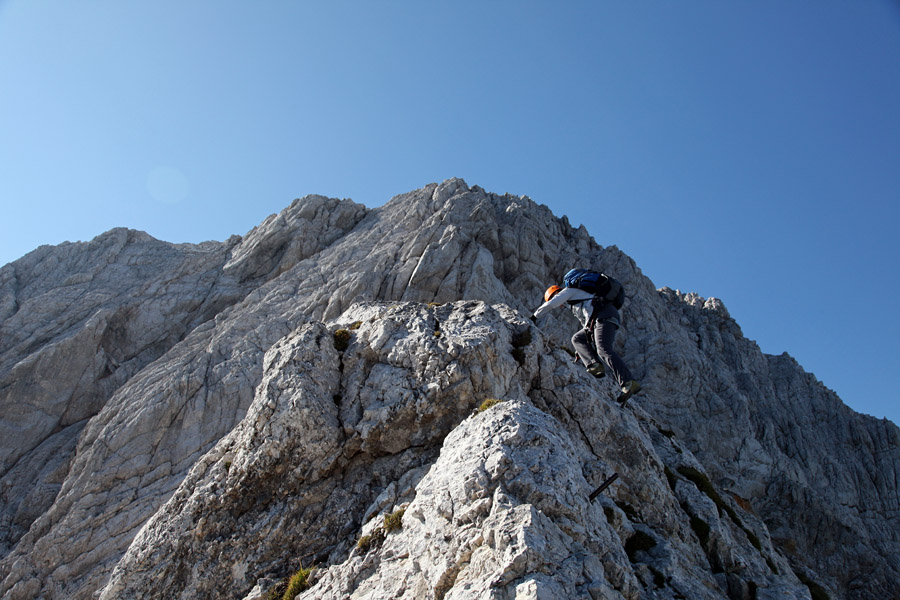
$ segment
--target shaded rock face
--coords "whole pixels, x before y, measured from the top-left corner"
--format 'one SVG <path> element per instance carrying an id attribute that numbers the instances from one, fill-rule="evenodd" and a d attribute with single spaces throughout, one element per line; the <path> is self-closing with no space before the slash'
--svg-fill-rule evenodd
<path id="1" fill-rule="evenodd" d="M 653 287 L 629 258 L 524 197 L 496 196 L 452 179 L 395 198 L 380 209 L 314 196 L 297 201 L 243 237 L 197 245 L 167 245 L 138 232 L 116 229 L 89 243 L 44 247 L 0 269 L 0 593 L 6 598 L 162 598 L 265 597 L 278 580 L 302 566 L 316 566 L 304 598 L 803 598 L 820 589 L 833 598 L 888 598 L 900 595 L 898 472 L 900 433 L 894 424 L 855 414 L 788 356 L 766 356 L 743 335 L 720 301 Z M 621 409 L 610 381 L 590 378 L 563 352 L 577 323 L 561 310 L 535 327 L 527 319 L 547 286 L 576 264 L 613 273 L 629 290 L 619 348 L 647 391 Z M 588 503 L 589 492 L 614 471 L 620 477 L 599 499 Z M 349 332 L 348 346 L 334 345 L 338 328 Z M 476 408 L 488 397 L 502 401 L 481 413 Z"/>

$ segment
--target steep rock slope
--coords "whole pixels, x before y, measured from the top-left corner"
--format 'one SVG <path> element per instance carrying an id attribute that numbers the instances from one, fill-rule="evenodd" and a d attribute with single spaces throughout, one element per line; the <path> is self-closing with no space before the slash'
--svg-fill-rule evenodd
<path id="1" fill-rule="evenodd" d="M 237 289 L 216 285 L 232 241 L 191 247 L 163 244 L 142 233 L 118 229 L 103 235 L 89 243 L 42 248 L 0 270 L 0 402 L 4 408 L 0 428 L 0 470 L 3 502 L 0 517 L 0 541 L 5 549 L 16 542 L 36 517 L 48 508 L 58 490 L 78 436 L 89 418 L 97 414 L 111 395 L 139 371 L 168 350 L 191 329 L 234 300 Z M 19 495 L 24 488 L 31 488 L 28 495 Z"/>
<path id="2" fill-rule="evenodd" d="M 222 378 L 237 382 L 222 405 L 216 402 L 213 432 L 191 440 L 188 451 L 148 431 L 159 426 L 140 419 L 156 416 L 173 426 L 179 410 L 152 409 L 167 388 L 179 386 L 174 397 L 202 402 L 207 391 L 205 383 L 223 357 L 195 350 L 193 363 L 179 364 L 191 351 L 175 350 L 176 359 L 162 359 L 169 369 L 153 364 L 191 333 L 208 341 L 216 316 L 255 289 L 252 276 L 269 276 L 326 247 L 362 219 L 366 211 L 362 205 L 310 196 L 265 221 L 246 236 L 219 243 L 173 245 L 158 241 L 143 233 L 118 228 L 88 243 L 43 247 L 0 269 L 0 433 L 0 547 L 5 555 L 34 524 L 18 551 L 40 556 L 44 530 L 64 518 L 75 524 L 63 535 L 62 554 L 52 565 L 83 576 L 93 568 L 92 541 L 75 542 L 88 534 L 68 536 L 78 530 L 89 532 L 97 524 L 72 506 L 84 506 L 85 512 L 106 514 L 100 521 L 105 523 L 114 515 L 123 528 L 105 531 L 113 554 L 123 551 L 136 526 L 115 496 L 132 504 L 141 496 L 153 496 L 156 482 L 168 494 L 180 478 L 170 479 L 166 470 L 173 454 L 184 470 L 232 425 L 251 390 L 239 390 L 240 375 L 222 374 Z M 89 436 L 90 442 L 77 443 L 90 419 L 94 428 L 112 420 L 115 433 Z M 86 462 L 82 484 L 67 474 L 77 446 Z M 103 464 L 92 463 L 95 452 L 106 452 L 114 457 Z M 56 497 L 64 484 L 78 490 Z M 116 398 L 110 410 L 99 416 L 111 398 Z"/>
<path id="3" fill-rule="evenodd" d="M 4 448 L 2 532 L 8 548 L 0 566 L 0 592 L 12 598 L 86 598 L 105 587 L 107 597 L 214 597 L 217 577 L 235 593 L 249 590 L 259 577 L 283 574 L 295 557 L 328 566 L 317 585 L 324 595 L 354 584 L 358 594 L 387 594 L 390 576 L 374 576 L 419 543 L 411 526 L 362 558 L 353 548 L 361 525 L 372 529 L 371 512 L 408 501 L 422 533 L 449 529 L 426 500 L 442 486 L 435 466 L 470 440 L 486 458 L 500 451 L 484 437 L 487 418 L 463 419 L 479 395 L 514 398 L 510 420 L 534 423 L 534 436 L 568 437 L 573 452 L 529 454 L 534 471 L 580 461 L 584 480 L 560 470 L 560 489 L 585 488 L 613 469 L 623 476 L 612 489 L 621 505 L 604 503 L 604 524 L 583 501 L 553 499 L 544 504 L 526 489 L 558 489 L 542 481 L 511 494 L 502 468 L 485 481 L 495 500 L 465 492 L 447 500 L 452 508 L 479 501 L 488 509 L 471 517 L 483 530 L 487 514 L 501 521 L 528 513 L 537 525 L 513 524 L 503 533 L 531 540 L 551 535 L 547 517 L 577 546 L 583 584 L 528 560 L 503 585 L 473 573 L 467 553 L 483 544 L 461 541 L 447 571 L 406 564 L 409 583 L 448 595 L 470 593 L 449 583 L 452 576 L 504 595 L 562 584 L 561 592 L 602 597 L 746 597 L 779 591 L 801 598 L 793 572 L 827 587 L 834 598 L 883 598 L 898 594 L 898 429 L 892 424 L 854 414 L 788 357 L 767 357 L 742 334 L 720 302 L 654 288 L 629 259 L 525 198 L 501 197 L 453 180 L 397 197 L 378 210 L 314 196 L 296 202 L 243 238 L 197 246 L 171 246 L 130 231 L 110 232 L 158 249 L 120 262 L 100 242 L 45 249 L 0 269 L 1 394 L 6 432 L 32 441 Z M 562 350 L 574 325 L 569 315 L 554 315 L 541 325 L 521 365 L 505 350 L 477 351 L 456 381 L 393 361 L 380 344 L 367 341 L 389 305 L 354 305 L 364 301 L 446 302 L 469 298 L 497 305 L 489 334 L 467 324 L 481 308 L 453 305 L 456 316 L 424 317 L 422 305 L 405 305 L 399 329 L 419 329 L 405 351 L 450 369 L 444 327 L 428 331 L 432 324 L 461 320 L 454 335 L 492 347 L 519 331 L 545 286 L 575 263 L 614 272 L 629 289 L 623 351 L 648 390 L 627 413 L 616 412 L 602 393 L 568 364 Z M 358 321 L 358 352 L 329 353 L 326 330 Z M 651 539 L 656 550 L 635 550 L 621 560 L 629 540 Z M 45 256 L 71 262 L 63 270 L 37 269 Z M 42 297 L 62 300 L 49 319 L 46 310 Z M 117 267 L 105 278 L 92 275 L 100 263 Z M 142 339 L 144 313 L 158 328 Z M 137 573 L 156 583 L 137 591 Z M 460 442 L 456 427 L 477 429 Z M 524 557 L 534 555 L 529 542 L 517 546 Z M 211 546 L 226 560 L 205 559 Z M 108 314 L 121 314 L 115 327 L 107 327 Z M 227 547 L 243 549 L 243 558 L 228 554 Z M 292 464 L 305 453 L 318 459 Z"/>
<path id="4" fill-rule="evenodd" d="M 259 574 L 277 572 L 295 562 L 344 562 L 324 571 L 303 598 L 380 598 L 573 597 L 639 598 L 649 593 L 696 598 L 744 597 L 752 588 L 764 597 L 805 597 L 806 589 L 768 539 L 764 526 L 755 516 L 721 517 L 713 502 L 677 472 L 703 468 L 648 420 L 616 407 L 611 385 L 598 385 L 568 361 L 566 353 L 546 347 L 542 335 L 506 306 L 464 302 L 441 306 L 368 304 L 354 306 L 329 327 L 309 323 L 284 338 L 267 353 L 263 379 L 246 419 L 199 462 L 170 501 L 139 534 L 115 570 L 101 598 L 159 598 L 176 590 L 187 597 L 234 596 L 252 585 Z M 616 486 L 619 505 L 606 498 L 592 505 L 586 497 L 615 464 L 624 482 Z M 358 323 L 347 351 L 336 351 L 332 330 Z M 400 533 L 383 533 L 383 516 L 405 506 Z M 534 335 L 518 361 L 511 352 L 524 332 Z M 691 518 L 707 523 L 703 541 L 691 532 Z M 506 401 L 477 415 L 478 404 L 490 397 Z"/>

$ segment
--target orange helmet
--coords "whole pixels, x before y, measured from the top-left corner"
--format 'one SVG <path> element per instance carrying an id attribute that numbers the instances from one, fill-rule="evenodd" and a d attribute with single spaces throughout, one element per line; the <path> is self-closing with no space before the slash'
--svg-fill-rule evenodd
<path id="1" fill-rule="evenodd" d="M 563 289 L 561 286 L 555 285 L 551 285 L 546 291 L 544 295 L 544 301 L 546 302 L 550 300 L 553 296 Z"/>

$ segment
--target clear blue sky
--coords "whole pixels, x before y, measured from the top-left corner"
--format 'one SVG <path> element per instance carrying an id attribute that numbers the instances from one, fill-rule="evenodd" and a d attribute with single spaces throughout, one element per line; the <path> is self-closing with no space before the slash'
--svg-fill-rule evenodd
<path id="1" fill-rule="evenodd" d="M 900 4 L 895 0 L 490 2 L 309 2 L 0 0 L 0 265 L 14 260 L 39 245 L 89 239 L 115 226 L 137 228 L 169 242 L 216 240 L 243 233 L 296 198 L 313 192 L 379 206 L 392 196 L 455 176 L 498 193 L 525 194 L 586 227 L 601 245 L 619 245 L 656 284 L 721 298 L 749 337 L 770 353 L 789 352 L 856 410 L 900 422 L 896 377 L 900 372 L 900 253 L 896 234 L 900 201 Z"/>

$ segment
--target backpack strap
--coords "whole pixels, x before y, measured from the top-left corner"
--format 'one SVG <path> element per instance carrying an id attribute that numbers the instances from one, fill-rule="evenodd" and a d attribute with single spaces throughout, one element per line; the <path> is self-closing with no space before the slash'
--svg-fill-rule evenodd
<path id="1" fill-rule="evenodd" d="M 592 332 L 596 323 L 596 316 L 598 312 L 601 308 L 605 307 L 605 301 L 600 297 L 595 295 L 591 300 L 591 314 L 587 322 L 586 326 L 588 330 Z"/>
<path id="2" fill-rule="evenodd" d="M 597 321 L 597 314 L 603 309 L 610 305 L 616 305 L 615 301 L 596 295 L 592 300 L 592 306 L 591 315 L 588 320 L 586 327 L 592 331 Z"/>

